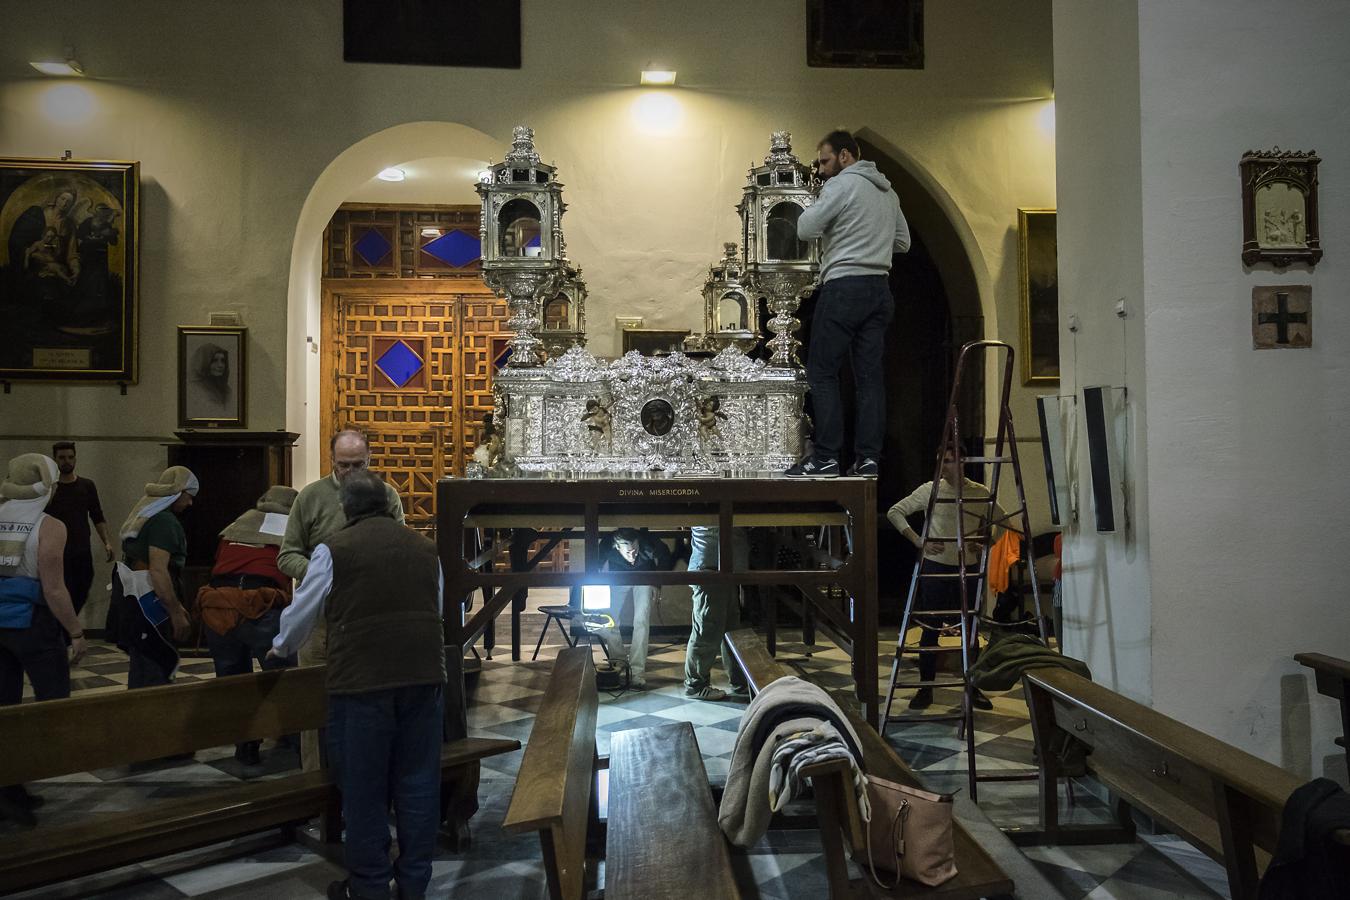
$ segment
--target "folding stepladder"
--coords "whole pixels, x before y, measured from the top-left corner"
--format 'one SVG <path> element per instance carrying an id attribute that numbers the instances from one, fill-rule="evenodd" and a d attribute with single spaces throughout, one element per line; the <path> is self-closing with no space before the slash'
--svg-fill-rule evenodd
<path id="1" fill-rule="evenodd" d="M 1004 773 L 982 775 L 977 774 L 974 738 L 974 687 L 965 679 L 978 649 L 980 610 L 988 580 L 988 568 L 992 531 L 997 525 L 1022 536 L 1032 588 L 1033 611 L 1042 641 L 1048 645 L 1048 632 L 1037 583 L 1026 500 L 1009 400 L 1014 367 L 1014 349 L 1006 342 L 982 340 L 966 343 L 960 350 L 935 471 L 922 532 L 922 548 L 916 561 L 906 600 L 881 726 L 883 736 L 889 723 L 960 721 L 966 744 L 970 799 L 977 799 L 977 781 L 1034 778 L 1036 774 Z M 961 451 L 958 399 L 968 357 L 987 350 L 1006 351 L 1001 385 L 997 436 L 993 455 L 964 456 Z M 891 709 L 897 689 L 962 687 L 962 705 L 959 713 L 891 716 Z M 989 465 L 988 498 L 964 497 L 959 478 L 954 497 L 940 497 L 938 487 L 942 477 L 942 462 L 947 448 L 952 448 L 958 470 L 964 473 L 965 464 Z M 948 654 L 961 653 L 961 680 L 900 681 L 903 655 Z M 947 610 L 913 610 L 921 580 L 952 579 L 959 581 L 960 608 Z M 906 644 L 911 623 L 923 629 L 943 630 L 955 618 L 961 639 L 959 647 L 924 647 Z M 958 567 L 954 573 L 924 572 L 922 564 L 930 545 L 956 544 Z M 940 537 L 931 533 L 934 511 L 938 503 L 955 504 L 959 526 L 954 536 Z M 1017 496 L 1017 507 L 996 518 L 998 490 L 1003 466 L 1011 465 Z M 967 562 L 967 547 L 973 544 L 980 552 L 974 570 Z M 967 590 L 973 580 L 975 591 Z"/>

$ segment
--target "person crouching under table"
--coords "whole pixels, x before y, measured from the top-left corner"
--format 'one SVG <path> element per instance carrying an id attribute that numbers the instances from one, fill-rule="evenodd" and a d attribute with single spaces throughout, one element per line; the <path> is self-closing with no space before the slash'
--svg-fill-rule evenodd
<path id="1" fill-rule="evenodd" d="M 281 614 L 281 628 L 268 655 L 274 659 L 289 658 L 322 619 L 327 624 L 328 764 L 341 793 L 346 833 L 344 856 L 349 879 L 329 886 L 328 897 L 387 898 L 391 879 L 397 882 L 399 897 L 424 897 L 429 882 L 440 815 L 440 763 L 446 671 L 441 610 L 443 581 L 435 544 L 392 518 L 384 483 L 373 473 L 360 470 L 342 480 L 339 500 L 348 523 L 316 547 L 292 603 Z M 393 805 L 400 855 L 391 865 L 388 809 Z"/>
<path id="2" fill-rule="evenodd" d="M 664 542 L 642 531 L 630 528 L 619 528 L 601 546 L 601 567 L 611 572 L 656 571 L 670 570 L 674 564 L 672 554 Z M 612 588 L 612 607 L 616 615 L 626 601 L 632 600 L 632 635 L 627 659 L 610 659 L 613 664 L 620 665 L 626 662 L 629 669 L 629 688 L 642 691 L 646 686 L 645 670 L 648 652 L 651 610 L 659 595 L 659 588 L 652 585 L 622 585 Z"/>
<path id="3" fill-rule="evenodd" d="M 107 631 L 130 656 L 127 686 L 131 689 L 172 683 L 180 659 L 175 642 L 188 638 L 189 620 L 182 598 L 182 572 L 187 556 L 187 539 L 179 517 L 191 507 L 200 488 L 198 479 L 187 467 L 175 466 L 166 469 L 157 481 L 145 485 L 145 492 L 120 529 L 124 561 L 115 567 Z"/>
<path id="4" fill-rule="evenodd" d="M 196 602 L 217 677 L 251 673 L 255 659 L 264 670 L 294 666 L 294 658 L 268 659 L 268 652 L 280 630 L 281 611 L 289 604 L 291 580 L 276 567 L 277 556 L 297 490 L 286 486 L 273 486 L 259 499 L 254 509 L 248 510 L 222 530 L 209 583 L 198 591 Z M 236 744 L 235 759 L 248 766 L 260 764 L 260 740 Z"/>
<path id="5" fill-rule="evenodd" d="M 891 524 L 923 554 L 921 570 L 924 574 L 956 575 L 960 569 L 956 542 L 949 540 L 931 540 L 926 546 L 921 536 L 908 524 L 907 517 L 927 509 L 935 484 L 930 480 L 890 508 L 886 515 Z M 927 612 L 959 610 L 961 606 L 961 579 L 951 578 L 920 578 L 910 625 L 921 624 L 920 647 L 938 647 L 940 631 L 959 624 L 959 616 L 929 616 Z M 978 539 L 983 523 L 981 513 L 989 509 L 987 504 L 981 503 L 964 513 L 962 534 L 965 552 L 967 608 L 977 615 L 981 605 L 978 572 L 982 541 Z M 962 499 L 982 501 L 991 496 L 988 487 L 962 475 L 953 449 L 944 451 L 940 481 L 937 486 L 938 498 L 952 501 L 956 496 L 956 485 L 960 483 Z M 956 536 L 956 503 L 939 502 L 934 505 L 932 522 L 927 524 L 929 537 L 933 539 L 950 539 Z M 931 682 L 936 678 L 937 659 L 934 653 L 919 653 L 920 681 Z M 921 711 L 933 702 L 933 687 L 919 687 L 907 706 Z M 981 710 L 992 710 L 992 702 L 976 689 L 972 705 Z M 997 524 L 1006 518 L 1006 512 L 995 502 L 992 508 L 993 519 Z M 987 538 L 992 542 L 1006 529 L 996 524 Z M 977 642 L 968 661 L 973 666 L 978 655 Z"/>

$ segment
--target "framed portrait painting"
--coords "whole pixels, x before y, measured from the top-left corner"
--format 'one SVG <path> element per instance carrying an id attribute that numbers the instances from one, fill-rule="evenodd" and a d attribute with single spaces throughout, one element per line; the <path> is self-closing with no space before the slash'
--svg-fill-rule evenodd
<path id="1" fill-rule="evenodd" d="M 0 332 L 0 380 L 25 380 L 135 383 L 138 377 L 137 312 L 139 229 L 139 163 L 133 162 L 0 158 L 0 314 L 6 326 Z"/>
<path id="2" fill-rule="evenodd" d="M 1058 295 L 1056 211 L 1052 209 L 1018 209 L 1018 220 L 1022 355 L 1022 379 L 1024 384 L 1051 386 L 1059 383 L 1059 302 Z"/>
<path id="3" fill-rule="evenodd" d="M 179 424 L 183 427 L 246 427 L 246 328 L 237 326 L 178 326 L 178 392 Z"/>

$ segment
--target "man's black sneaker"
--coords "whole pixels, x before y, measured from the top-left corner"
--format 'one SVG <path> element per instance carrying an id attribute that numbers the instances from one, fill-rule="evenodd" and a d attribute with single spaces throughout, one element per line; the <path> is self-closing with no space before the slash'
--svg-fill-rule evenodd
<path id="1" fill-rule="evenodd" d="M 840 473 L 839 463 L 835 460 L 818 461 L 813 458 L 808 458 L 788 469 L 785 473 L 786 477 L 797 478 L 838 478 Z"/>
<path id="2" fill-rule="evenodd" d="M 981 710 L 988 711 L 993 709 L 992 701 L 981 691 L 975 690 L 972 699 L 972 704 L 974 708 Z"/>
<path id="3" fill-rule="evenodd" d="M 917 689 L 914 695 L 910 700 L 907 707 L 912 710 L 920 710 L 928 708 L 933 702 L 933 689 L 925 687 Z"/>
<path id="4" fill-rule="evenodd" d="M 878 477 L 878 463 L 875 459 L 865 458 L 852 466 L 848 473 L 849 477 L 857 477 L 874 478 Z"/>

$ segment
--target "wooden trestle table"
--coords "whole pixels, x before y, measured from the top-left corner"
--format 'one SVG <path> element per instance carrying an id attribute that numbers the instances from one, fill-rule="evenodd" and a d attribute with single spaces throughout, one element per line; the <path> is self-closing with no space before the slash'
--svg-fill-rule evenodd
<path id="1" fill-rule="evenodd" d="M 444 576 L 446 644 L 467 651 L 511 601 L 519 588 L 576 587 L 586 584 L 786 585 L 798 588 L 819 629 L 850 655 L 856 691 L 866 718 L 875 728 L 879 722 L 877 618 L 876 480 L 860 478 L 802 480 L 775 478 L 505 479 L 442 479 L 438 485 L 437 540 Z M 670 531 L 697 525 L 720 527 L 720 565 L 718 571 L 599 572 L 601 532 L 623 527 Z M 852 539 L 838 569 L 733 570 L 732 527 L 789 526 L 848 528 Z M 530 529 L 550 538 L 584 541 L 584 567 L 577 571 L 538 571 L 528 564 L 512 566 L 517 571 L 492 571 L 494 551 L 484 552 L 477 534 L 488 529 Z M 463 654 L 447 653 L 448 674 L 454 684 L 463 678 Z M 482 589 L 484 602 L 466 613 L 473 593 Z"/>

